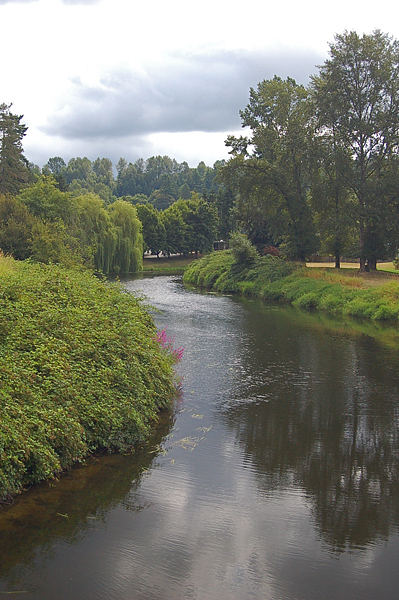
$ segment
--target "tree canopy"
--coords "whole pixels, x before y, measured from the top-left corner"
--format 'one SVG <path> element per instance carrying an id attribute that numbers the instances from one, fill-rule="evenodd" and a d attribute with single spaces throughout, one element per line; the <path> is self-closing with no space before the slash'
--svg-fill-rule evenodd
<path id="1" fill-rule="evenodd" d="M 30 172 L 28 166 L 28 162 L 23 153 L 22 141 L 28 128 L 21 121 L 23 115 L 15 115 L 10 111 L 12 104 L 1 103 L 0 106 L 0 194 L 17 194 L 21 189 L 30 179 Z"/>
<path id="2" fill-rule="evenodd" d="M 397 162 L 399 143 L 399 42 L 378 30 L 369 35 L 360 36 L 354 31 L 335 36 L 335 42 L 330 45 L 330 57 L 320 69 L 319 75 L 312 78 L 312 88 L 314 93 L 320 134 L 328 141 L 334 150 L 336 167 L 341 181 L 357 199 L 357 214 L 359 242 L 359 255 L 362 269 L 367 259 L 373 266 L 378 258 L 384 258 L 383 239 L 391 228 L 393 215 L 397 224 L 396 211 L 389 210 L 392 204 L 386 181 L 397 173 Z"/>
<path id="3" fill-rule="evenodd" d="M 311 142 L 314 129 L 309 92 L 304 86 L 297 84 L 291 77 L 284 80 L 276 76 L 271 80 L 265 80 L 259 84 L 257 90 L 250 89 L 250 101 L 246 108 L 240 112 L 243 127 L 249 127 L 251 131 L 249 138 L 229 136 L 226 143 L 230 147 L 233 158 L 225 168 L 225 177 L 235 183 L 239 196 L 243 203 L 249 202 L 256 214 L 260 198 L 268 227 L 273 237 L 285 245 L 290 256 L 302 260 L 317 250 L 318 243 L 309 204 L 307 200 L 309 185 L 309 173 L 311 158 Z M 258 219 L 252 213 L 251 217 L 256 223 Z"/>
<path id="4" fill-rule="evenodd" d="M 249 103 L 240 113 L 243 127 L 249 127 L 249 136 L 229 136 L 225 142 L 233 156 L 222 169 L 222 179 L 236 194 L 234 210 L 238 223 L 253 242 L 266 244 L 271 241 L 282 248 L 287 256 L 303 260 L 319 247 L 334 254 L 339 267 L 339 256 L 345 252 L 359 258 L 361 269 L 375 268 L 377 259 L 394 258 L 398 248 L 399 205 L 398 201 L 399 135 L 399 42 L 377 30 L 371 34 L 360 36 L 354 31 L 338 35 L 330 46 L 330 55 L 306 88 L 290 78 L 283 80 L 278 77 L 262 81 L 255 90 L 251 88 Z"/>

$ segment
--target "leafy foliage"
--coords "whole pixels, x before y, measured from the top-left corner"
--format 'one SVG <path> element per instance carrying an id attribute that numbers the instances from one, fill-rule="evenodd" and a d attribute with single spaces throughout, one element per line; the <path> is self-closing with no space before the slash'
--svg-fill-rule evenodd
<path id="1" fill-rule="evenodd" d="M 23 154 L 22 141 L 27 131 L 27 127 L 21 123 L 22 116 L 14 115 L 10 110 L 12 105 L 2 103 L 0 106 L 0 194 L 16 194 L 30 180 L 30 172 L 28 168 L 28 162 Z"/>
<path id="2" fill-rule="evenodd" d="M 250 88 L 249 104 L 240 113 L 243 126 L 251 129 L 248 136 L 229 136 L 226 141 L 232 157 L 221 170 L 222 181 L 235 191 L 234 213 L 238 226 L 261 251 L 261 245 L 275 245 L 287 257 L 303 260 L 321 247 L 322 251 L 334 254 L 337 268 L 344 253 L 360 259 L 361 270 L 376 268 L 377 261 L 395 257 L 399 243 L 398 230 L 399 217 L 398 188 L 399 158 L 399 42 L 376 30 L 372 34 L 360 36 L 354 31 L 338 35 L 330 46 L 330 55 L 308 87 L 298 85 L 291 77 L 284 80 L 278 77 L 260 82 L 256 89 Z"/>
<path id="3" fill-rule="evenodd" d="M 95 268 L 107 274 L 111 272 L 136 272 L 142 269 L 142 241 L 141 226 L 135 207 L 127 201 L 119 200 L 106 206 L 103 200 L 95 194 L 87 193 L 76 197 L 70 192 L 62 192 L 57 182 L 52 176 L 40 176 L 35 183 L 25 189 L 16 197 L 0 196 L 0 248 L 18 259 L 31 258 L 37 262 L 62 264 L 66 266 L 71 266 Z"/>
<path id="4" fill-rule="evenodd" d="M 154 208 L 151 204 L 138 204 L 136 207 L 138 216 L 142 224 L 143 230 L 143 251 L 150 251 L 158 256 L 163 249 L 165 249 L 166 243 L 166 231 L 164 223 L 162 222 L 161 213 Z"/>
<path id="5" fill-rule="evenodd" d="M 164 253 L 172 253 L 205 252 L 210 250 L 216 235 L 218 223 L 217 209 L 211 204 L 200 198 L 198 194 L 193 193 L 190 200 L 185 200 L 181 199 L 175 202 L 167 209 L 161 213 L 161 220 L 165 228 L 166 234 L 166 244 L 162 249 Z"/>
<path id="6" fill-rule="evenodd" d="M 310 147 L 314 131 L 314 123 L 312 117 L 312 107 L 307 89 L 290 78 L 283 80 L 276 76 L 271 80 L 264 80 L 258 86 L 257 91 L 251 88 L 249 105 L 240 113 L 243 127 L 249 127 L 251 131 L 249 138 L 229 136 L 225 144 L 230 146 L 233 157 L 224 169 L 224 178 L 232 188 L 235 183 L 239 199 L 237 215 L 247 233 L 254 239 L 255 229 L 259 213 L 264 215 L 259 219 L 266 234 L 264 243 L 269 244 L 275 239 L 285 243 L 287 255 L 303 260 L 310 254 L 316 251 L 318 244 L 308 198 L 310 160 L 312 155 Z M 248 215 L 244 221 L 241 211 L 243 204 L 248 204 Z M 272 240 L 267 234 L 272 232 Z"/>
<path id="7" fill-rule="evenodd" d="M 178 357 L 166 349 L 157 339 L 154 324 L 147 311 L 133 295 L 124 292 L 120 285 L 104 283 L 88 273 L 66 270 L 60 267 L 15 262 L 12 269 L 8 268 L 0 274 L 0 304 L 2 315 L 0 340 L 0 497 L 20 491 L 23 486 L 48 478 L 83 458 L 87 453 L 105 449 L 122 451 L 141 443 L 147 438 L 159 411 L 167 406 L 174 391 L 173 365 Z"/>
<path id="8" fill-rule="evenodd" d="M 250 242 L 246 235 L 236 232 L 231 235 L 229 245 L 235 260 L 237 264 L 249 267 L 254 263 L 258 255 L 256 249 Z"/>
<path id="9" fill-rule="evenodd" d="M 367 258 L 374 267 L 377 258 L 384 258 L 383 240 L 387 240 L 387 233 L 391 228 L 392 214 L 390 207 L 392 196 L 387 192 L 386 179 L 391 177 L 392 168 L 397 171 L 398 134 L 399 124 L 399 42 L 376 30 L 370 35 L 360 36 L 354 31 L 335 36 L 335 42 L 330 45 L 330 57 L 320 69 L 320 73 L 312 82 L 322 134 L 335 149 L 337 171 L 341 180 L 357 199 L 357 218 L 359 225 L 359 251 L 362 268 Z"/>

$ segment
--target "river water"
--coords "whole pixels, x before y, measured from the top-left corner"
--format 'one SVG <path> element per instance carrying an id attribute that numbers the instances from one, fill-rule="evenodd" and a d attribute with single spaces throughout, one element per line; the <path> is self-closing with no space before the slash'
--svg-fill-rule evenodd
<path id="1" fill-rule="evenodd" d="M 128 290 L 145 295 L 157 310 L 156 323 L 174 337 L 176 346 L 185 346 L 184 356 L 178 368 L 183 384 L 173 415 L 166 417 L 148 447 L 135 456 L 106 456 L 89 459 L 86 465 L 72 470 L 57 482 L 34 487 L 11 506 L 0 509 L 0 598 L 19 592 L 23 598 L 41 600 L 250 600 L 391 600 L 399 596 L 399 472 L 399 416 L 397 332 L 371 331 L 331 322 L 287 308 L 268 306 L 261 302 L 198 292 L 184 288 L 178 277 L 166 276 L 126 281 Z"/>

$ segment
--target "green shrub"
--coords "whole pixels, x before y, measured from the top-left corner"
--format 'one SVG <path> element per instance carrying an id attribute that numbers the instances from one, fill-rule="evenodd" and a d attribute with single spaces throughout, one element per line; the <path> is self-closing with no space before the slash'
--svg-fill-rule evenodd
<path id="1" fill-rule="evenodd" d="M 148 312 L 132 294 L 125 293 L 120 285 L 103 282 L 88 273 L 66 270 L 60 267 L 15 262 L 15 268 L 0 277 L 0 497 L 18 492 L 23 486 L 48 478 L 85 457 L 88 453 L 102 449 L 121 451 L 143 442 L 148 436 L 159 411 L 168 405 L 174 390 L 173 356 L 157 343 L 155 326 Z"/>
<path id="2" fill-rule="evenodd" d="M 375 312 L 373 316 L 373 320 L 384 321 L 398 321 L 399 311 L 399 305 L 381 304 Z"/>
<path id="3" fill-rule="evenodd" d="M 317 308 L 318 304 L 319 304 L 318 299 L 318 295 L 314 292 L 309 292 L 301 296 L 294 301 L 293 300 L 293 305 L 299 308 L 306 309 L 308 310 Z"/>
<path id="4" fill-rule="evenodd" d="M 234 257 L 236 264 L 247 267 L 253 264 L 258 256 L 258 253 L 256 249 L 245 235 L 237 232 L 235 232 L 230 236 L 229 246 Z"/>
<path id="5" fill-rule="evenodd" d="M 345 303 L 345 299 L 338 293 L 334 290 L 334 293 L 327 292 L 321 299 L 319 304 L 319 308 L 328 313 L 333 314 L 339 314 L 343 312 L 343 308 Z"/>

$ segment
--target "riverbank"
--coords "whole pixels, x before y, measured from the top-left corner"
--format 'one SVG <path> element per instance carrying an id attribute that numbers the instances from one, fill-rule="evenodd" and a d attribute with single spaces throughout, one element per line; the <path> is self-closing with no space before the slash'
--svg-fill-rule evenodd
<path id="1" fill-rule="evenodd" d="M 167 349 L 167 344 L 157 341 L 155 325 L 145 307 L 131 294 L 126 293 L 121 285 L 101 281 L 91 273 L 17 261 L 2 257 L 0 261 L 0 301 L 1 311 L 0 334 L 0 500 L 19 492 L 33 483 L 51 478 L 95 451 L 124 451 L 143 443 L 148 437 L 160 411 L 168 407 L 175 388 L 174 363 L 177 357 Z"/>
<path id="2" fill-rule="evenodd" d="M 239 263 L 231 250 L 212 253 L 189 266 L 184 275 L 184 282 L 216 291 L 255 296 L 268 301 L 286 302 L 303 309 L 323 311 L 334 316 L 351 316 L 395 323 L 399 322 L 399 277 L 393 273 L 362 273 L 351 270 L 337 270 L 329 268 L 310 268 L 269 256 L 265 257 L 257 257 L 248 263 Z"/>
<path id="3" fill-rule="evenodd" d="M 173 255 L 169 257 L 165 256 L 158 257 L 154 256 L 145 256 L 143 260 L 143 267 L 142 271 L 145 273 L 153 273 L 176 274 L 182 274 L 191 263 L 202 256 L 202 255 L 189 254 L 188 256 Z"/>

